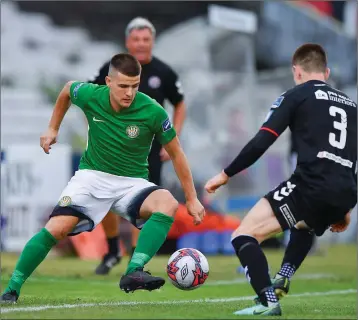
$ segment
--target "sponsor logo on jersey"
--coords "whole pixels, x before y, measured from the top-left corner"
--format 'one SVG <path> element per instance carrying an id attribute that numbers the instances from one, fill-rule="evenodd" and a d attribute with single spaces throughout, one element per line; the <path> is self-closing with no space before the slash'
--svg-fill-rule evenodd
<path id="1" fill-rule="evenodd" d="M 275 108 L 279 107 L 284 99 L 284 96 L 281 95 L 281 96 L 277 98 L 275 102 L 272 104 L 271 108 Z"/>
<path id="2" fill-rule="evenodd" d="M 152 89 L 156 89 L 160 87 L 161 85 L 161 79 L 157 76 L 151 76 L 148 81 L 149 88 L 150 86 Z"/>
<path id="3" fill-rule="evenodd" d="M 353 168 L 353 162 L 350 161 L 350 160 L 342 158 L 341 157 L 334 154 L 330 153 L 326 151 L 320 151 L 317 155 L 318 158 L 323 158 L 331 160 L 343 166 L 350 167 L 348 168 Z"/>
<path id="4" fill-rule="evenodd" d="M 356 105 L 354 101 L 349 98 L 331 91 L 328 91 L 329 99 L 329 100 L 334 101 L 338 103 L 345 104 L 351 106 L 356 107 Z"/>
<path id="5" fill-rule="evenodd" d="M 58 203 L 59 206 L 61 207 L 65 207 L 70 205 L 72 201 L 71 198 L 72 197 L 67 196 L 63 196 Z"/>
<path id="6" fill-rule="evenodd" d="M 165 132 L 171 129 L 172 127 L 172 125 L 168 117 L 162 124 L 163 133 L 164 132 Z"/>
<path id="7" fill-rule="evenodd" d="M 139 134 L 140 131 L 138 126 L 134 125 L 131 125 L 126 128 L 126 132 L 128 136 L 128 137 L 132 138 L 136 138 Z"/>
<path id="8" fill-rule="evenodd" d="M 85 83 L 80 83 L 76 85 L 73 91 L 73 95 L 76 100 L 78 96 L 78 92 L 79 88 Z"/>
<path id="9" fill-rule="evenodd" d="M 316 99 L 325 100 L 329 100 L 328 95 L 327 93 L 321 90 L 317 90 L 315 93 Z"/>

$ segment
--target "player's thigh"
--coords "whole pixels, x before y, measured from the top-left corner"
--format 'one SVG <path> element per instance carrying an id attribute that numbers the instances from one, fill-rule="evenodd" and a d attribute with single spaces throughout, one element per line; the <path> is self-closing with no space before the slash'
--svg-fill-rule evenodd
<path id="1" fill-rule="evenodd" d="M 119 231 L 120 216 L 111 211 L 109 211 L 103 219 L 102 222 L 103 229 L 108 239 L 109 238 L 114 237 L 118 235 Z"/>
<path id="2" fill-rule="evenodd" d="M 50 234 L 58 241 L 64 239 L 75 227 L 79 222 L 79 218 L 74 216 L 67 216 L 61 215 L 63 216 L 55 216 L 49 219 L 50 220 L 46 223 L 45 227 Z"/>
<path id="3" fill-rule="evenodd" d="M 164 214 L 170 216 L 174 217 L 176 212 L 178 208 L 178 202 L 168 190 L 163 189 L 159 189 L 154 191 L 150 194 L 148 196 L 144 201 L 140 209 L 139 216 L 144 219 L 148 219 L 154 212 L 159 212 Z"/>
<path id="4" fill-rule="evenodd" d="M 256 238 L 259 243 L 282 231 L 282 228 L 273 211 L 270 204 L 267 199 L 263 198 L 262 197 L 243 219 L 240 225 L 234 232 L 232 236 L 234 238 L 240 235 L 248 235 Z"/>
<path id="5" fill-rule="evenodd" d="M 111 210 L 129 221 L 139 229 L 151 215 L 154 212 L 159 212 L 174 216 L 178 203 L 168 191 L 144 179 L 128 178 L 126 182 L 132 184 L 130 191 L 118 200 L 113 203 Z"/>
<path id="6" fill-rule="evenodd" d="M 68 235 L 75 235 L 87 231 L 91 231 L 101 222 L 108 212 L 113 202 L 113 198 L 107 197 L 102 198 L 93 194 L 94 190 L 98 189 L 96 186 L 96 175 L 91 172 L 81 171 L 82 170 L 76 172 L 75 176 L 71 178 L 71 180 L 61 194 L 59 202 L 54 208 L 50 216 L 51 219 L 58 217 L 73 217 L 77 218 L 77 223 L 68 233 Z M 73 218 L 72 221 L 76 221 Z"/>

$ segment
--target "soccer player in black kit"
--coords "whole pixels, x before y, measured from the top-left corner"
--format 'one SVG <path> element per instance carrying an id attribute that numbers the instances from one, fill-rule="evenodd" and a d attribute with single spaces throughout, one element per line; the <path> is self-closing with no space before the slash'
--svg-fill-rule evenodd
<path id="1" fill-rule="evenodd" d="M 319 44 L 304 44 L 295 51 L 292 61 L 292 70 L 296 86 L 283 94 L 274 102 L 265 121 L 257 134 L 242 150 L 229 166 L 207 182 L 205 188 L 210 194 L 228 182 L 229 178 L 249 167 L 264 154 L 286 128 L 290 128 L 297 143 L 297 166 L 291 177 L 263 197 L 249 212 L 232 236 L 232 244 L 249 280 L 251 285 L 258 296 L 253 307 L 237 311 L 235 315 L 281 315 L 281 308 L 279 303 L 280 293 L 287 293 L 290 279 L 306 257 L 312 245 L 313 233 L 320 237 L 329 227 L 332 232 L 343 232 L 350 222 L 350 212 L 357 202 L 357 105 L 345 94 L 326 84 L 330 71 L 327 67 L 327 60 L 325 50 Z M 260 246 L 260 242 L 286 229 L 291 229 L 291 235 L 280 270 L 273 280 L 270 279 L 267 260 Z"/>
<path id="2" fill-rule="evenodd" d="M 173 69 L 162 61 L 152 55 L 152 50 L 154 42 L 156 31 L 152 23 L 146 19 L 138 17 L 130 21 L 126 29 L 126 46 L 129 53 L 136 57 L 142 67 L 139 91 L 148 95 L 163 106 L 165 100 L 168 100 L 174 107 L 173 120 L 173 124 L 179 137 L 184 122 L 186 110 L 182 88 L 178 76 Z M 104 256 L 102 261 L 96 269 L 95 273 L 101 275 L 108 274 L 111 269 L 120 262 L 121 256 L 118 243 L 119 239 L 119 217 L 110 211 L 101 223 L 106 234 L 109 252 Z M 149 169 L 149 180 L 157 185 L 161 185 L 161 172 L 163 162 L 171 159 L 165 150 L 158 141 L 154 139 L 148 159 Z M 105 85 L 105 78 L 108 74 L 110 60 L 101 67 L 98 75 L 90 82 L 101 85 Z M 134 251 L 138 230 L 132 227 L 133 237 L 133 246 L 132 250 Z"/>

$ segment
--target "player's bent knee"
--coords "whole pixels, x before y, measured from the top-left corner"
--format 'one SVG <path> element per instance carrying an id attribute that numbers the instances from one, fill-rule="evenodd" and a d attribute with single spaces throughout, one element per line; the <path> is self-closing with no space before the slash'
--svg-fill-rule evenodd
<path id="1" fill-rule="evenodd" d="M 160 189 L 153 192 L 146 200 L 143 205 L 141 211 L 152 213 L 155 212 L 159 212 L 166 215 L 174 217 L 179 206 L 178 202 L 168 190 Z"/>
<path id="2" fill-rule="evenodd" d="M 55 216 L 50 218 L 50 219 L 45 226 L 45 227 L 50 234 L 57 240 L 61 240 L 67 237 L 67 236 L 73 229 L 77 224 L 79 222 L 79 218 L 74 216 Z"/>
<path id="3" fill-rule="evenodd" d="M 270 233 L 268 232 L 263 228 L 259 226 L 251 226 L 253 227 L 245 226 L 240 226 L 232 233 L 231 240 L 232 240 L 239 236 L 249 236 L 256 239 L 258 243 L 262 243 L 262 242 L 270 237 Z"/>
<path id="4" fill-rule="evenodd" d="M 177 211 L 179 204 L 178 202 L 169 191 L 165 190 L 160 190 L 162 194 L 162 196 L 160 200 L 157 204 L 157 209 L 154 210 L 157 211 L 172 217 L 174 217 Z"/>

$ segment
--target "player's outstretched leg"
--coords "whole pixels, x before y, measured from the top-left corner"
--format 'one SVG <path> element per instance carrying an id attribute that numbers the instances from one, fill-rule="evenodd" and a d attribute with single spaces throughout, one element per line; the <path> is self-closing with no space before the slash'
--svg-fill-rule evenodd
<path id="1" fill-rule="evenodd" d="M 13 273 L 6 289 L 0 298 L 0 303 L 16 303 L 19 297 L 21 288 L 27 279 L 45 258 L 53 246 L 60 240 L 66 237 L 67 235 L 74 227 L 78 222 L 78 218 L 70 216 L 57 216 L 50 219 L 44 228 L 30 239 L 25 246 L 18 260 Z"/>
<path id="2" fill-rule="evenodd" d="M 158 251 L 164 242 L 171 227 L 174 221 L 174 216 L 178 207 L 178 203 L 170 193 L 166 190 L 161 189 L 153 192 L 149 195 L 143 203 L 140 209 L 140 217 L 144 219 L 148 219 L 140 232 L 137 245 L 127 269 L 125 275 L 123 275 L 120 281 L 120 288 L 126 292 L 134 291 L 139 289 L 150 290 L 157 289 L 164 285 L 165 281 L 163 278 L 153 276 L 147 272 L 143 271 L 144 267 Z"/>
<path id="3" fill-rule="evenodd" d="M 273 281 L 273 287 L 275 288 L 275 292 L 278 297 L 281 298 L 287 294 L 289 290 L 290 280 L 302 263 L 310 251 L 312 247 L 315 235 L 314 232 L 307 229 L 299 229 L 296 226 L 291 229 L 291 233 L 289 242 L 286 248 L 280 271 L 276 275 Z"/>
<path id="4" fill-rule="evenodd" d="M 101 262 L 96 269 L 95 272 L 98 275 L 108 275 L 112 268 L 120 263 L 122 257 L 121 256 L 119 245 L 119 220 L 120 222 L 119 216 L 112 212 L 108 212 L 108 213 L 102 221 L 102 225 L 107 238 L 108 252 L 103 258 Z"/>
<path id="5" fill-rule="evenodd" d="M 306 230 L 306 226 L 299 222 L 296 226 L 291 229 L 290 239 L 286 248 L 282 263 L 281 268 L 272 281 L 273 287 L 278 298 L 280 299 L 287 295 L 289 291 L 291 278 L 295 273 L 298 269 L 312 248 L 315 236 L 314 232 L 307 229 Z M 254 299 L 255 303 L 261 303 L 258 296 Z"/>
<path id="6" fill-rule="evenodd" d="M 236 315 L 281 315 L 281 308 L 270 279 L 267 260 L 260 246 L 260 243 L 270 237 L 282 231 L 281 227 L 273 212 L 269 203 L 266 199 L 261 199 L 250 211 L 245 217 L 239 227 L 232 235 L 232 244 L 239 259 L 245 270 L 246 277 L 259 297 L 261 303 L 248 308 L 235 312 Z"/>

